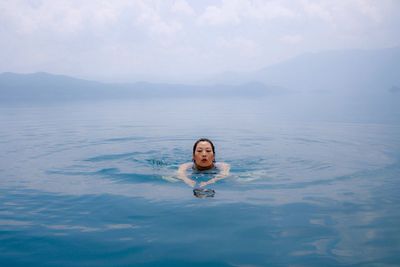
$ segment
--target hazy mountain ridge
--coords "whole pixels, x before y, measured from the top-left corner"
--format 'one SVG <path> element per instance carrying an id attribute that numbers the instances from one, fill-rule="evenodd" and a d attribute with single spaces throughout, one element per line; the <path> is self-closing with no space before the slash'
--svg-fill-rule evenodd
<path id="1" fill-rule="evenodd" d="M 263 83 L 274 85 L 278 85 L 292 90 L 306 92 L 328 92 L 345 93 L 351 91 L 359 91 L 363 92 L 372 91 L 389 91 L 393 87 L 400 87 L 400 46 L 397 47 L 377 50 L 350 50 L 328 51 L 316 53 L 307 53 L 280 63 L 261 69 L 258 71 L 246 73 L 228 73 L 216 76 L 210 79 L 213 82 L 235 84 L 239 84 L 248 81 L 257 81 Z"/>
<path id="2" fill-rule="evenodd" d="M 131 83 L 104 83 L 45 73 L 24 74 L 6 73 L 0 74 L 0 103 L 29 103 L 73 101 L 81 100 L 136 99 L 149 98 L 207 98 L 211 97 L 216 99 L 237 98 L 259 99 L 265 102 L 265 106 L 274 106 L 276 111 L 285 110 L 294 114 L 301 112 L 307 113 L 311 116 L 317 116 L 321 114 L 341 114 L 342 117 L 357 114 L 361 117 L 377 117 L 381 118 L 390 117 L 396 120 L 400 117 L 400 47 L 388 49 L 367 51 L 360 50 L 330 51 L 303 55 L 281 63 L 250 73 L 239 73 L 219 76 L 209 80 L 207 85 L 193 85 L 141 82 Z"/>
<path id="3" fill-rule="evenodd" d="M 80 79 L 62 75 L 57 75 L 42 72 L 38 73 L 26 74 L 6 73 L 0 74 L 0 101 L 5 102 L 53 101 L 84 100 L 129 98 L 160 97 L 257 97 L 268 96 L 285 92 L 283 88 L 272 86 L 269 87 L 261 83 L 247 83 L 239 85 L 194 85 L 174 84 L 152 83 L 147 82 L 127 83 L 105 83 Z"/>
<path id="4" fill-rule="evenodd" d="M 356 50 L 328 51 L 304 54 L 286 61 L 253 72 L 243 73 L 226 73 L 212 78 L 209 82 L 228 83 L 234 85 L 249 81 L 253 81 L 280 86 L 296 93 L 280 98 L 275 104 L 282 110 L 286 110 L 291 116 L 302 113 L 308 118 L 340 118 L 340 120 L 387 122 L 400 122 L 400 47 L 375 50 Z"/>
<path id="5" fill-rule="evenodd" d="M 296 92 L 341 95 L 364 95 L 373 94 L 388 95 L 398 94 L 396 88 L 400 88 L 400 47 L 378 50 L 354 50 L 330 51 L 304 54 L 281 63 L 267 67 L 255 72 L 245 73 L 228 73 L 216 76 L 208 80 L 206 85 L 193 85 L 141 82 L 131 83 L 105 83 L 74 78 L 68 76 L 43 73 L 24 74 L 6 73 L 0 74 L 0 101 L 70 100 L 79 99 L 162 97 L 258 97 L 285 94 L 289 92 Z"/>

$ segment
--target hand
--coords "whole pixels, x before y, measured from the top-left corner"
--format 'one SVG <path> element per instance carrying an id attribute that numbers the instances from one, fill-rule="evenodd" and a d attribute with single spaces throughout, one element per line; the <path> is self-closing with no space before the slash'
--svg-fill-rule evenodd
<path id="1" fill-rule="evenodd" d="M 199 186 L 202 187 L 206 186 L 207 184 L 208 186 L 208 182 L 201 182 Z"/>
<path id="2" fill-rule="evenodd" d="M 196 184 L 197 183 L 193 180 L 189 179 L 185 179 L 184 182 L 188 185 L 192 187 L 194 187 Z"/>
<path id="3" fill-rule="evenodd" d="M 216 182 L 217 181 L 213 178 L 214 179 L 211 179 L 205 182 L 201 182 L 200 185 L 200 187 L 204 187 L 205 186 Z"/>

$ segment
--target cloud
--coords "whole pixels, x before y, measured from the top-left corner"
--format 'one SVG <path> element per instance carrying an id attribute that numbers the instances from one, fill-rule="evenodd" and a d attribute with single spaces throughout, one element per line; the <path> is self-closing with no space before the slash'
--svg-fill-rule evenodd
<path id="1" fill-rule="evenodd" d="M 238 24 L 244 21 L 251 20 L 260 22 L 264 22 L 264 21 L 282 18 L 291 18 L 296 16 L 296 12 L 290 8 L 277 1 L 261 1 L 239 0 L 223 0 L 220 6 L 208 6 L 203 14 L 201 14 L 198 20 L 199 24 L 204 25 L 221 25 Z"/>
<path id="2" fill-rule="evenodd" d="M 291 35 L 285 35 L 280 38 L 280 41 L 287 44 L 298 44 L 302 42 L 303 42 L 303 36 L 299 34 L 295 34 Z"/>
<path id="3" fill-rule="evenodd" d="M 12 27 L 18 32 L 22 34 L 32 34 L 45 31 L 61 34 L 66 33 L 75 33 L 93 27 L 97 29 L 102 26 L 116 23 L 120 12 L 124 5 L 113 5 L 107 2 L 100 2 L 96 5 L 89 1 L 78 4 L 73 1 L 40 1 L 35 2 L 25 1 L 16 1 L 8 2 L 4 1 L 0 6 L 0 16 L 4 19 L 7 26 Z"/>
<path id="4" fill-rule="evenodd" d="M 380 11 L 378 5 L 377 7 L 378 2 L 374 1 L 363 1 L 359 0 L 357 2 L 361 13 L 370 18 L 374 21 L 374 22 L 379 23 L 382 21 L 382 17 L 384 13 Z"/>
<path id="5" fill-rule="evenodd" d="M 153 34 L 170 35 L 176 33 L 182 28 L 179 22 L 173 19 L 169 19 L 162 14 L 162 10 L 158 4 L 153 4 L 146 1 L 136 1 L 120 0 L 118 1 L 41 1 L 34 5 L 27 1 L 16 1 L 0 4 L 0 14 L 8 25 L 15 28 L 19 32 L 23 34 L 32 34 L 43 31 L 56 33 L 58 35 L 65 33 L 76 33 L 84 31 L 101 31 L 106 30 L 110 27 L 122 25 L 132 25 L 141 27 Z M 175 9 L 183 12 L 185 5 L 181 1 L 174 4 Z M 189 9 L 186 5 L 186 13 Z"/>
<path id="6" fill-rule="evenodd" d="M 232 0 L 210 1 L 168 0 L 104 0 L 100 1 L 92 0 L 83 1 L 75 0 L 15 0 L 0 2 L 0 71 L 57 71 L 70 75 L 80 74 L 112 77 L 123 73 L 127 75 L 138 73 L 158 75 L 169 72 L 183 78 L 183 73 L 209 73 L 230 70 L 262 67 L 305 52 L 349 48 L 376 48 L 392 46 L 400 44 L 400 2 L 392 0 L 357 0 L 335 1 L 297 0 Z"/>
<path id="7" fill-rule="evenodd" d="M 255 56 L 258 52 L 259 46 L 255 41 L 241 37 L 238 37 L 230 39 L 226 38 L 221 38 L 217 39 L 216 43 L 217 47 L 226 51 L 233 54 L 249 57 Z"/>
<path id="8" fill-rule="evenodd" d="M 193 16 L 195 13 L 192 7 L 184 0 L 175 0 L 173 4 L 171 8 L 171 9 L 174 13 L 181 14 L 188 16 Z"/>
<path id="9" fill-rule="evenodd" d="M 237 24 L 240 22 L 240 18 L 235 9 L 228 8 L 226 7 L 208 6 L 203 14 L 199 17 L 198 21 L 200 25 L 216 25 L 233 24 Z"/>
<path id="10" fill-rule="evenodd" d="M 361 0 L 347 1 L 323 1 L 301 0 L 302 8 L 304 11 L 305 15 L 311 18 L 317 18 L 328 23 L 332 25 L 340 25 L 345 24 L 350 22 L 354 23 L 362 21 L 364 24 L 366 20 L 371 23 L 378 23 L 381 21 L 384 11 L 379 9 L 384 7 L 386 4 L 380 4 L 376 1 Z M 382 3 L 388 1 L 381 1 Z"/>
<path id="11" fill-rule="evenodd" d="M 163 17 L 159 9 L 156 5 L 152 6 L 144 3 L 140 3 L 139 8 L 140 6 L 140 12 L 137 12 L 135 21 L 139 25 L 150 32 L 153 36 L 162 35 L 163 37 L 175 34 L 182 29 L 182 25 L 178 21 L 174 19 L 167 20 L 167 19 Z"/>

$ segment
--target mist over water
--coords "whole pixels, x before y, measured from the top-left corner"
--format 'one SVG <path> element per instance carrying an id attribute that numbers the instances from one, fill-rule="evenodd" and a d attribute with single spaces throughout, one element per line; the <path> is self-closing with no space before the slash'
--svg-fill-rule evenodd
<path id="1" fill-rule="evenodd" d="M 32 265 L 55 266 L 108 265 L 163 266 L 178 265 L 255 266 L 300 264 L 306 266 L 369 265 L 395 265 L 399 263 L 399 177 L 400 126 L 394 123 L 386 124 L 351 120 L 347 117 L 326 118 L 293 112 L 272 99 L 188 99 L 79 102 L 56 105 L 2 106 L 0 114 L 1 127 L 0 208 L 0 262 L 5 266 Z M 192 145 L 199 137 L 208 137 L 216 143 L 216 160 L 231 164 L 231 176 L 209 187 L 216 191 L 214 198 L 200 199 L 194 197 L 192 189 L 174 177 L 179 164 L 191 161 Z"/>

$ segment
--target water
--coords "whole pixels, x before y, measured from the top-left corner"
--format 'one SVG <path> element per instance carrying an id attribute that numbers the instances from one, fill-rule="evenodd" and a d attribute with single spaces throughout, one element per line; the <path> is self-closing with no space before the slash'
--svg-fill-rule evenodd
<path id="1" fill-rule="evenodd" d="M 273 111 L 261 100 L 230 100 L 220 104 L 217 100 L 150 100 L 119 102 L 74 103 L 52 106 L 2 106 L 0 113 L 0 266 L 396 266 L 400 265 L 400 125 L 300 120 Z M 200 137 L 208 137 L 216 143 L 216 160 L 230 163 L 232 167 L 230 177 L 208 187 L 215 190 L 214 198 L 194 198 L 192 189 L 173 177 L 180 163 L 190 161 L 193 142 Z"/>

